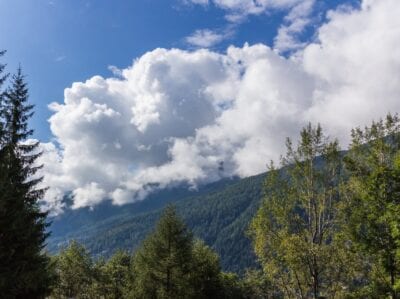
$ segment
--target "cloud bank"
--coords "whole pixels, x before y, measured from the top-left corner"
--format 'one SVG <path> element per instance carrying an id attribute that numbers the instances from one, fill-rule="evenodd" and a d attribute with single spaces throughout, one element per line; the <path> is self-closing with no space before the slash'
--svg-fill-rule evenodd
<path id="1" fill-rule="evenodd" d="M 191 186 L 233 176 L 248 176 L 265 171 L 267 162 L 282 154 L 285 136 L 296 137 L 300 128 L 309 121 L 320 122 L 330 135 L 337 136 L 346 144 L 350 130 L 354 126 L 363 125 L 390 112 L 400 111 L 400 10 L 400 2 L 396 0 L 364 0 L 359 9 L 345 7 L 329 12 L 327 22 L 318 29 L 316 39 L 288 58 L 281 56 L 278 51 L 262 44 L 228 48 L 225 54 L 203 49 L 193 51 L 156 49 L 135 60 L 131 66 L 117 72 L 119 76 L 108 78 L 95 76 L 84 82 L 77 82 L 65 90 L 64 102 L 50 104 L 53 114 L 49 121 L 56 142 L 43 144 L 44 184 L 51 187 L 45 198 L 46 206 L 57 212 L 62 208 L 61 197 L 70 190 L 74 196 L 74 208 L 93 206 L 104 200 L 110 200 L 115 204 L 123 204 L 142 199 L 155 188 L 161 188 L 185 182 Z M 232 9 L 247 10 L 255 13 L 265 5 L 293 5 L 300 1 L 254 1 L 214 0 L 216 4 Z"/>

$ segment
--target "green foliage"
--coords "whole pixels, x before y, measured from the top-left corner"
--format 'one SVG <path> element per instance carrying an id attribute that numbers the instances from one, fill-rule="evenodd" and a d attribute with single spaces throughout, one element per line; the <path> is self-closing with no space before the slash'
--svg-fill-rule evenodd
<path id="1" fill-rule="evenodd" d="M 190 197 L 183 197 L 174 203 L 179 213 L 196 238 L 201 239 L 219 255 L 223 271 L 233 271 L 243 275 L 247 267 L 257 267 L 256 259 L 252 249 L 250 240 L 246 235 L 246 230 L 260 203 L 262 186 L 265 176 L 264 174 L 240 180 L 227 180 L 207 186 L 197 192 L 192 192 Z M 158 206 L 148 212 L 137 214 L 134 209 L 138 205 L 131 205 L 129 212 L 121 212 L 122 214 L 111 216 L 102 220 L 76 230 L 66 235 L 62 234 L 58 236 L 53 232 L 49 242 L 49 247 L 53 253 L 57 252 L 56 244 L 63 244 L 69 239 L 76 239 L 83 243 L 93 255 L 109 257 L 118 249 L 134 252 L 154 227 L 160 216 L 161 212 Z M 62 215 L 57 225 L 69 226 L 69 222 L 74 220 L 68 217 L 65 221 Z M 168 199 L 173 195 L 182 193 L 180 189 L 166 194 Z M 90 213 L 96 213 L 96 207 L 94 212 L 88 212 L 87 218 L 92 217 Z"/>
<path id="2" fill-rule="evenodd" d="M 196 240 L 193 245 L 192 250 L 192 261 L 190 277 L 190 284 L 192 285 L 194 292 L 193 298 L 199 299 L 204 298 L 215 298 L 219 294 L 221 294 L 222 285 L 220 281 L 220 277 L 221 269 L 220 264 L 219 257 L 211 248 L 204 244 L 204 241 Z"/>
<path id="3" fill-rule="evenodd" d="M 244 277 L 241 283 L 243 287 L 241 287 L 244 298 L 259 299 L 280 298 L 280 294 L 279 290 L 274 289 L 273 285 L 269 281 L 261 270 L 249 269 L 246 272 Z"/>
<path id="4" fill-rule="evenodd" d="M 126 252 L 118 251 L 107 261 L 100 259 L 94 262 L 85 247 L 74 241 L 54 258 L 55 267 L 57 278 L 51 298 L 141 298 L 191 298 L 195 299 L 210 298 L 242 298 L 242 287 L 237 275 L 222 273 L 218 255 L 201 241 L 193 239 L 192 235 L 173 207 L 169 206 L 164 211 L 153 233 L 148 236 L 140 248 L 131 258 Z"/>
<path id="5" fill-rule="evenodd" d="M 134 259 L 134 286 L 132 294 L 133 298 L 192 298 L 195 291 L 191 282 L 191 275 L 193 256 L 192 251 L 193 241 L 191 233 L 187 230 L 186 226 L 183 222 L 177 215 L 175 210 L 172 206 L 168 206 L 163 213 L 158 223 L 154 232 L 144 241 L 142 246 L 136 253 Z"/>
<path id="6" fill-rule="evenodd" d="M 353 250 L 360 252 L 364 255 L 364 264 L 369 270 L 368 281 L 365 285 L 364 289 L 370 296 L 400 298 L 400 258 L 399 254 L 400 246 L 399 230 L 400 218 L 400 121 L 397 115 L 393 116 L 389 114 L 384 121 L 374 122 L 363 130 L 358 128 L 352 131 L 352 143 L 345 161 L 346 168 L 349 174 L 349 180 L 345 186 L 346 200 L 343 206 L 344 228 L 344 232 L 352 242 Z"/>
<path id="7" fill-rule="evenodd" d="M 265 199 L 251 224 L 250 233 L 253 237 L 255 251 L 262 265 L 264 273 L 272 287 L 280 292 L 271 296 L 280 296 L 302 298 L 334 297 L 343 287 L 344 270 L 336 266 L 341 263 L 341 250 L 334 241 L 337 230 L 337 220 L 339 197 L 339 184 L 341 172 L 341 159 L 337 141 L 329 141 L 325 137 L 320 126 L 314 127 L 309 125 L 302 130 L 298 146 L 294 149 L 290 139 L 287 140 L 287 154 L 282 159 L 281 167 L 283 171 L 277 170 L 272 163 L 265 185 Z"/>
<path id="8" fill-rule="evenodd" d="M 220 275 L 220 279 L 222 287 L 221 289 L 222 291 L 222 295 L 221 293 L 219 297 L 216 298 L 233 299 L 240 299 L 244 298 L 243 287 L 240 280 L 238 275 L 236 273 L 228 272 L 222 272 Z"/>
<path id="9" fill-rule="evenodd" d="M 43 251 L 46 235 L 45 230 L 47 226 L 46 219 L 46 214 L 40 211 L 38 200 L 42 198 L 45 190 L 37 187 L 41 179 L 34 176 L 40 167 L 35 164 L 36 159 L 41 155 L 38 151 L 38 142 L 26 140 L 34 133 L 28 126 L 28 121 L 33 114 L 33 106 L 28 104 L 28 89 L 20 68 L 17 73 L 11 79 L 10 87 L 4 92 L 0 92 L 0 225 L 0 292 L 4 298 L 43 298 L 49 291 L 49 286 L 52 278 L 50 269 L 49 259 Z M 0 83 L 4 83 L 5 77 L 0 77 Z M 0 66 L 0 72 L 5 67 Z"/>
<path id="10" fill-rule="evenodd" d="M 89 250 L 75 241 L 50 260 L 43 250 L 46 237 L 46 213 L 41 212 L 38 202 L 46 190 L 38 188 L 41 178 L 37 178 L 38 141 L 27 141 L 33 132 L 28 125 L 34 107 L 28 103 L 28 89 L 20 69 L 11 79 L 11 87 L 5 91 L 1 88 L 9 76 L 4 73 L 4 65 L 0 65 L 0 291 L 2 298 L 43 298 L 49 294 L 51 283 L 53 288 L 50 298 L 223 298 L 400 298 L 400 118 L 390 115 L 362 130 L 358 128 L 352 131 L 352 144 L 344 159 L 345 174 L 342 167 L 342 158 L 337 141 L 330 141 L 324 136 L 320 127 L 308 126 L 301 131 L 299 144 L 295 147 L 288 138 L 287 152 L 281 161 L 280 170 L 271 163 L 264 185 L 264 199 L 259 207 L 265 175 L 217 183 L 197 193 L 168 191 L 168 203 L 176 196 L 176 209 L 170 205 L 161 214 L 163 203 L 161 194 L 155 204 L 134 205 L 138 208 L 134 213 L 127 208 L 115 208 L 110 215 L 107 207 L 90 218 L 86 212 L 75 214 L 71 210 L 65 219 L 79 220 L 70 229 L 64 228 L 61 221 L 56 227 L 62 233 L 51 242 L 65 241 L 64 233 L 71 233 L 65 238 L 78 237 L 88 246 Z M 255 252 L 262 266 L 259 270 L 245 232 L 249 225 Z M 135 251 L 133 256 L 124 251 L 117 251 L 107 260 L 103 257 L 92 260 L 94 254 L 108 256 L 118 248 Z M 221 272 L 221 268 L 237 272 Z M 193 235 L 206 241 L 196 240 Z"/>
<path id="11" fill-rule="evenodd" d="M 73 240 L 70 245 L 65 249 L 61 251 L 59 255 L 55 258 L 56 268 L 56 272 L 58 275 L 53 294 L 53 298 L 89 298 L 90 296 L 91 287 L 93 276 L 93 265 L 91 257 L 85 248 Z"/>
<path id="12" fill-rule="evenodd" d="M 106 290 L 107 298 L 114 299 L 122 298 L 127 288 L 130 277 L 131 261 L 131 257 L 128 253 L 119 250 L 111 257 L 105 265 L 103 269 L 106 278 L 105 281 L 104 286 Z"/>
<path id="13" fill-rule="evenodd" d="M 107 261 L 100 259 L 94 262 L 91 256 L 84 246 L 73 240 L 69 246 L 63 249 L 59 255 L 53 257 L 53 261 L 57 277 L 53 287 L 53 291 L 50 298 L 60 299 L 69 298 L 102 298 L 113 299 L 122 298 L 128 287 L 130 272 L 131 256 L 121 250 L 117 252 Z"/>
<path id="14" fill-rule="evenodd" d="M 106 248 L 116 249 L 120 246 L 136 251 L 131 260 L 126 253 L 118 253 L 108 261 L 99 258 L 91 267 L 87 298 L 309 298 L 398 298 L 399 283 L 400 233 L 399 209 L 400 181 L 399 120 L 389 115 L 386 121 L 375 123 L 368 129 L 352 131 L 353 142 L 349 152 L 345 157 L 345 173 L 342 166 L 343 154 L 339 152 L 338 143 L 325 138 L 320 127 L 307 126 L 301 133 L 300 143 L 295 148 L 288 139 L 287 152 L 278 171 L 272 164 L 268 174 L 231 182 L 207 192 L 187 198 L 183 197 L 176 202 L 176 210 L 170 207 L 161 214 L 159 210 L 132 215 L 126 214 L 107 219 L 77 232 L 93 253 L 103 253 Z M 245 232 L 254 214 L 249 231 L 262 268 L 244 271 L 245 266 L 256 266 Z M 245 275 L 242 279 L 234 272 L 221 272 L 218 254 L 222 257 L 222 266 Z M 265 178 L 264 199 L 257 212 L 261 195 L 261 183 Z M 138 245 L 151 230 L 159 216 L 161 220 L 139 248 Z M 205 242 L 195 240 L 188 228 L 193 230 L 194 236 L 203 238 Z"/>

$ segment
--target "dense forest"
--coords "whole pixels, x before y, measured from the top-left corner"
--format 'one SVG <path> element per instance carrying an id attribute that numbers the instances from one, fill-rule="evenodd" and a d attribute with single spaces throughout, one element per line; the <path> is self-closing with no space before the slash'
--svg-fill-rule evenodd
<path id="1" fill-rule="evenodd" d="M 40 210 L 40 200 L 46 190 L 38 187 L 42 179 L 36 175 L 41 166 L 34 163 L 40 155 L 38 142 L 29 139 L 33 132 L 29 127 L 28 122 L 33 113 L 33 106 L 29 104 L 27 83 L 20 67 L 14 76 L 8 76 L 0 65 L 0 85 L 10 84 L 0 92 L 0 292 L 3 298 L 400 298 L 400 118 L 389 113 L 386 118 L 363 128 L 355 128 L 351 133 L 351 143 L 346 153 L 342 152 L 338 141 L 327 137 L 320 126 L 309 124 L 300 131 L 298 142 L 287 139 L 286 148 L 279 165 L 270 162 L 268 175 L 251 178 L 263 181 L 262 191 L 255 182 L 253 191 L 247 195 L 252 198 L 259 197 L 259 201 L 249 201 L 241 190 L 251 190 L 235 182 L 226 183 L 224 197 L 219 197 L 218 184 L 206 201 L 202 201 L 207 195 L 202 194 L 167 207 L 162 212 L 144 213 L 134 225 L 126 217 L 124 226 L 141 225 L 147 221 L 158 222 L 150 229 L 139 229 L 142 235 L 134 237 L 111 230 L 111 236 L 118 236 L 125 245 L 114 253 L 92 255 L 85 246 L 75 241 L 65 245 L 58 254 L 49 254 L 45 248 L 48 222 L 46 213 Z M 239 248 L 239 252 L 230 255 L 242 260 L 247 270 L 234 269 L 241 275 L 225 270 L 230 268 L 225 264 L 242 262 L 225 259 L 222 269 L 219 255 L 225 254 L 215 248 Z M 104 232 L 104 236 L 91 246 L 114 246 L 108 243 L 109 234 Z M 130 240 L 137 238 L 141 243 L 131 252 L 127 252 Z M 222 218 L 210 218 L 211 211 L 228 215 Z M 184 218 L 180 214 L 185 204 L 187 213 Z M 209 203 L 201 208 L 197 201 Z M 228 243 L 228 247 L 220 246 L 218 242 Z M 238 246 L 233 246 L 232 242 L 244 242 Z M 204 222 L 196 227 L 195 222 Z M 209 219 L 222 220 L 214 222 Z"/>
<path id="2" fill-rule="evenodd" d="M 265 178 L 265 174 L 260 175 L 239 180 L 235 179 L 224 180 L 201 187 L 197 191 L 183 192 L 185 187 L 161 191 L 142 202 L 120 207 L 113 207 L 109 204 L 104 204 L 91 210 L 87 209 L 74 210 L 70 209 L 63 214 L 53 219 L 50 229 L 52 233 L 48 240 L 48 248 L 52 253 L 56 253 L 66 246 L 70 240 L 75 240 L 84 245 L 91 255 L 109 257 L 116 251 L 120 249 L 132 252 L 139 246 L 146 236 L 154 227 L 166 202 L 174 203 L 178 212 L 196 238 L 200 238 L 220 256 L 222 270 L 243 274 L 247 268 L 257 266 L 250 239 L 247 234 L 247 228 L 261 201 L 262 185 Z"/>

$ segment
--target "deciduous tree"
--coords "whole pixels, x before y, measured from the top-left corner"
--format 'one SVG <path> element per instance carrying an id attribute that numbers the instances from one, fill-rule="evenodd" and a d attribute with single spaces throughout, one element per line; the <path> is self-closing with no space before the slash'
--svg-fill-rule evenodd
<path id="1" fill-rule="evenodd" d="M 265 184 L 265 198 L 251 225 L 250 232 L 253 238 L 255 251 L 263 267 L 264 272 L 272 288 L 280 291 L 273 296 L 284 296 L 288 298 L 317 298 L 324 297 L 333 298 L 342 288 L 342 265 L 339 248 L 334 243 L 337 226 L 338 203 L 340 198 L 339 187 L 341 176 L 341 158 L 337 140 L 330 141 L 325 137 L 320 126 L 314 127 L 310 124 L 301 131 L 299 144 L 294 148 L 291 139 L 286 140 L 287 152 L 281 161 L 281 170 L 276 169 L 272 163 Z"/>
<path id="2" fill-rule="evenodd" d="M 352 131 L 352 141 L 350 149 L 345 159 L 345 165 L 349 175 L 349 180 L 346 185 L 344 213 L 346 226 L 345 227 L 354 249 L 364 254 L 364 261 L 370 267 L 369 284 L 370 296 L 400 298 L 400 237 L 399 233 L 400 223 L 400 120 L 397 115 L 393 116 L 389 114 L 386 119 L 375 122 L 370 126 L 363 129 L 357 128 Z"/>

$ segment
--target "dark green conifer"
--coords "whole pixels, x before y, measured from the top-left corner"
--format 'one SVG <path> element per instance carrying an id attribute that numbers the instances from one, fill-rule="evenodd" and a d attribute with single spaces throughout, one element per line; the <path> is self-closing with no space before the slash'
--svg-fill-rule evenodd
<path id="1" fill-rule="evenodd" d="M 193 242 L 192 235 L 187 229 L 186 226 L 178 216 L 174 208 L 170 205 L 164 212 L 154 232 L 144 242 L 141 249 L 137 253 L 134 259 L 134 294 L 131 295 L 135 298 L 192 298 L 193 291 L 190 284 L 190 275 L 192 256 L 192 246 Z"/>
<path id="2" fill-rule="evenodd" d="M 57 276 L 57 280 L 51 298 L 74 298 L 78 299 L 83 298 L 91 298 L 93 278 L 93 262 L 89 253 L 84 246 L 73 240 L 67 247 L 63 249 L 55 259 Z M 93 298 L 97 298 L 94 295 Z"/>
<path id="3" fill-rule="evenodd" d="M 195 291 L 195 296 L 193 297 L 197 299 L 216 298 L 224 298 L 223 285 L 221 281 L 221 269 L 219 257 L 216 253 L 201 240 L 196 240 L 193 245 L 192 252 L 193 256 L 191 278 L 191 283 Z"/>
<path id="4" fill-rule="evenodd" d="M 8 74 L 4 74 L 5 66 L 5 64 L 0 64 L 0 179 L 1 181 L 1 177 L 4 173 L 1 168 L 4 165 L 2 157 L 2 150 L 4 147 L 6 139 L 5 138 L 5 102 L 4 104 L 5 93 L 3 89 L 3 86 L 8 76 Z M 0 57 L 4 55 L 6 51 L 0 51 Z M 0 184 L 0 192 L 2 186 Z"/>
<path id="5" fill-rule="evenodd" d="M 103 293 L 106 298 L 113 299 L 118 299 L 123 298 L 124 294 L 127 287 L 130 267 L 131 261 L 131 256 L 126 252 L 119 250 L 103 265 L 101 271 L 103 274 L 104 279 L 102 285 L 104 289 L 105 289 Z"/>
<path id="6" fill-rule="evenodd" d="M 1 113 L 3 122 L 0 152 L 0 166 L 1 170 L 0 185 L 0 292 L 4 298 L 43 298 L 48 292 L 50 276 L 48 270 L 49 260 L 43 251 L 47 234 L 45 230 L 47 225 L 46 220 L 46 214 L 40 210 L 38 201 L 44 194 L 45 190 L 36 186 L 42 181 L 40 177 L 35 176 L 40 167 L 36 165 L 36 160 L 40 155 L 38 142 L 27 140 L 34 133 L 28 126 L 28 121 L 33 114 L 33 105 L 28 104 L 28 88 L 20 68 L 12 78 L 10 88 L 4 93 L 1 108 Z"/>

